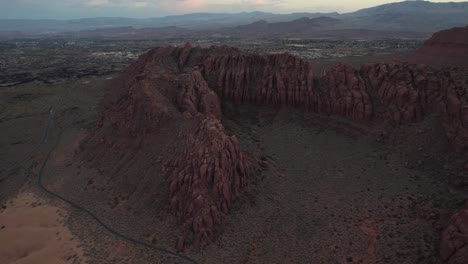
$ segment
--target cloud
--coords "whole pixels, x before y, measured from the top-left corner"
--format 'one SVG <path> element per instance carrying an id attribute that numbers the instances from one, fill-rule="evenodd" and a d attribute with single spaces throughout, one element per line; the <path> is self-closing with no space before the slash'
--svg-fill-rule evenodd
<path id="1" fill-rule="evenodd" d="M 186 12 L 209 11 L 213 8 L 215 9 L 222 7 L 227 10 L 231 8 L 236 10 L 244 8 L 246 9 L 260 7 L 267 7 L 272 6 L 285 1 L 279 0 L 63 0 L 62 5 L 91 7 L 96 8 L 107 8 L 112 7 L 127 8 L 138 7 L 158 8 L 162 10 L 181 12 Z M 58 2 L 58 0 L 44 0 L 44 2 Z M 33 1 L 31 0 L 18 0 L 21 1 Z"/>
<path id="2" fill-rule="evenodd" d="M 206 4 L 207 4 L 205 0 L 159 0 L 155 1 L 153 0 L 152 2 L 152 6 L 153 6 L 161 10 L 162 10 L 174 13 L 180 13 L 199 12 L 205 10 L 206 10 Z"/>
<path id="3" fill-rule="evenodd" d="M 145 1 L 134 1 L 133 4 L 134 7 L 147 7 L 149 4 L 149 2 Z"/>
<path id="4" fill-rule="evenodd" d="M 45 18 L 49 14 L 53 14 L 58 17 L 66 17 L 68 13 L 75 17 L 82 13 L 85 17 L 93 16 L 144 16 L 148 17 L 175 14 L 199 12 L 230 12 L 253 11 L 272 11 L 279 12 L 282 10 L 287 10 L 289 3 L 302 0 L 0 0 L 0 2 L 8 3 L 8 8 L 15 9 L 16 13 L 34 13 L 26 9 L 44 10 Z M 5 10 L 0 10 L 0 14 L 9 13 Z M 42 15 L 35 12 L 35 15 Z"/>
<path id="5" fill-rule="evenodd" d="M 280 2 L 279 0 L 243 0 L 244 4 L 246 4 L 253 5 L 251 4 L 258 5 L 269 5 L 274 4 Z"/>
<path id="6" fill-rule="evenodd" d="M 171 11 L 179 11 L 186 12 L 202 10 L 206 5 L 207 1 L 203 0 L 87 0 L 83 1 L 75 0 L 67 0 L 75 3 L 75 5 L 90 7 L 95 7 L 105 8 L 116 7 L 124 9 L 125 8 L 139 8 L 146 7 L 156 9 Z"/>
<path id="7" fill-rule="evenodd" d="M 310 1 L 300 0 L 0 0 L 0 18 L 58 18 L 63 19 L 89 17 L 104 16 L 151 17 L 185 13 L 204 12 L 225 12 L 260 11 L 281 13 L 302 12 L 329 12 L 333 11 L 344 12 L 354 11 L 360 8 L 368 7 L 390 2 L 394 2 L 396 0 L 329 0 Z M 448 2 L 454 0 L 438 0 L 438 2 Z"/>
<path id="8" fill-rule="evenodd" d="M 111 3 L 107 0 L 88 0 L 85 4 L 86 6 L 95 7 L 110 5 L 108 4 Z"/>

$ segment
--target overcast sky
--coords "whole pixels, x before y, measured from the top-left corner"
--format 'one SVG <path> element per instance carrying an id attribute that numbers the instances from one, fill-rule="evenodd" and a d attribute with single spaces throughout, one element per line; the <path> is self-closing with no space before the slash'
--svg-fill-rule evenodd
<path id="1" fill-rule="evenodd" d="M 0 0 L 0 19 L 15 18 L 29 18 L 34 19 L 41 18 L 68 19 L 90 17 L 107 17 L 111 16 L 132 17 L 151 17 L 198 12 L 224 12 L 261 11 L 279 13 L 304 12 L 331 12 L 335 11 L 340 13 L 354 11 L 363 8 L 396 1 L 380 0 Z M 448 0 L 440 0 L 436 2 L 455 2 Z"/>

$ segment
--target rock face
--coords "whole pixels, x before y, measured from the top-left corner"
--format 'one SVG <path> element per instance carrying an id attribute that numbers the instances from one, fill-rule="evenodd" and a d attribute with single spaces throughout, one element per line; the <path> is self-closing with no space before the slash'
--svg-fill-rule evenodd
<path id="1" fill-rule="evenodd" d="M 209 88 L 199 72 L 193 71 L 182 73 L 179 68 L 186 58 L 186 50 L 171 48 L 162 48 L 153 50 L 141 58 L 116 81 L 116 85 L 106 99 L 105 108 L 101 114 L 96 130 L 88 136 L 82 144 L 84 157 L 122 187 L 121 191 L 128 196 L 141 195 L 141 193 L 160 193 L 165 190 L 165 195 L 153 195 L 151 203 L 167 202 L 184 227 L 184 233 L 178 247 L 183 247 L 184 239 L 209 242 L 214 226 L 222 221 L 232 201 L 247 182 L 249 172 L 248 165 L 235 137 L 226 135 L 220 120 L 221 116 L 220 102 L 217 95 Z"/>
<path id="2" fill-rule="evenodd" d="M 335 113 L 361 120 L 368 120 L 372 111 L 364 83 L 357 70 L 347 65 L 339 64 L 329 70 L 326 77 L 321 79 L 314 78 L 310 64 L 296 57 L 286 54 L 279 54 L 264 57 L 253 55 L 249 56 L 245 55 L 225 56 L 210 58 L 203 64 L 203 71 L 211 87 L 222 97 L 237 103 L 246 103 L 268 105 L 275 107 L 283 107 L 287 106 L 296 107 L 309 111 Z"/>
<path id="3" fill-rule="evenodd" d="M 441 243 L 440 248 L 440 254 L 443 260 L 450 264 L 461 264 L 465 263 L 468 259 L 468 203 L 466 203 L 464 207 L 458 212 L 454 214 L 450 220 L 448 227 L 443 231 Z"/>
<path id="4" fill-rule="evenodd" d="M 464 27 L 454 28 L 437 32 L 433 34 L 433 36 L 425 42 L 422 46 L 409 56 L 409 61 L 420 63 L 423 63 L 434 66 L 449 66 L 468 67 L 468 26 Z"/>
<path id="5" fill-rule="evenodd" d="M 303 61 L 298 58 L 284 54 L 268 56 L 248 55 L 237 54 L 233 56 L 229 56 L 211 57 L 203 62 L 203 72 L 208 81 L 209 85 L 223 98 L 227 99 L 239 104 L 246 103 L 270 105 L 276 107 L 292 106 L 297 107 L 303 107 L 307 109 L 312 105 L 316 104 L 320 97 L 317 93 L 310 64 Z"/>
<path id="6" fill-rule="evenodd" d="M 368 92 L 373 101 L 374 109 L 379 109 L 374 114 L 394 121 L 396 125 L 421 120 L 424 115 L 432 113 L 438 115 L 444 125 L 447 136 L 457 151 L 464 154 L 468 154 L 468 73 L 463 71 L 435 70 L 427 66 L 403 63 L 404 64 L 374 64 L 361 67 L 361 76 L 368 81 Z"/>
<path id="7" fill-rule="evenodd" d="M 228 100 L 238 104 L 267 105 L 278 108 L 289 106 L 315 112 L 341 115 L 353 120 L 372 123 L 381 120 L 391 120 L 397 126 L 420 120 L 427 114 L 438 114 L 445 128 L 447 136 L 457 151 L 468 155 L 468 74 L 462 70 L 454 71 L 436 70 L 426 66 L 404 63 L 372 64 L 356 69 L 346 64 L 336 64 L 323 76 L 314 78 L 310 63 L 290 55 L 282 54 L 263 56 L 242 54 L 236 49 L 225 47 L 213 47 L 206 49 L 187 45 L 182 48 L 168 47 L 151 50 L 130 67 L 115 83 L 106 99 L 97 127 L 82 144 L 84 158 L 118 184 L 128 196 L 137 196 L 141 193 L 152 193 L 151 199 L 156 203 L 167 203 L 185 228 L 177 244 L 180 250 L 186 240 L 210 242 L 215 226 L 220 224 L 227 213 L 233 200 L 238 196 L 243 186 L 247 185 L 252 165 L 240 148 L 235 136 L 227 135 L 221 122 L 221 100 Z"/>
<path id="8" fill-rule="evenodd" d="M 227 99 L 239 104 L 246 103 L 279 107 L 291 106 L 314 112 L 336 114 L 359 121 L 371 121 L 379 119 L 392 120 L 396 126 L 421 120 L 426 114 L 438 114 L 446 130 L 447 135 L 457 151 L 468 154 L 468 74 L 461 70 L 436 70 L 427 66 L 407 63 L 383 63 L 364 65 L 359 70 L 347 65 L 339 63 L 330 68 L 324 77 L 314 77 L 309 63 L 288 54 L 264 56 L 235 54 L 230 56 L 210 57 L 204 61 L 202 71 L 210 86 L 223 100 Z"/>

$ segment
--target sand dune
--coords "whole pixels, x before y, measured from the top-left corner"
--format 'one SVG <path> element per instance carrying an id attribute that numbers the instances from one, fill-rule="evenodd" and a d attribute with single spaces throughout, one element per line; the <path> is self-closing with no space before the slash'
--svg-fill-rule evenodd
<path id="1" fill-rule="evenodd" d="M 66 216 L 66 211 L 57 207 L 47 205 L 45 201 L 30 193 L 26 192 L 20 194 L 16 197 L 11 199 L 6 203 L 6 208 L 0 209 L 0 263 L 14 263 L 18 264 L 35 263 L 45 263 L 49 264 L 68 263 L 83 263 L 82 251 L 78 248 L 78 243 L 64 223 Z"/>

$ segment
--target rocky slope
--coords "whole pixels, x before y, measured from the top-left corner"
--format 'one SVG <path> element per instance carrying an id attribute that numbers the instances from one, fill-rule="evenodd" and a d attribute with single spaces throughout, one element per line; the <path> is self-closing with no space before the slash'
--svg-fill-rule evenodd
<path id="1" fill-rule="evenodd" d="M 391 119 L 398 125 L 407 122 L 412 122 L 420 120 L 427 114 L 437 114 L 445 128 L 447 136 L 456 150 L 463 154 L 468 154 L 468 75 L 465 71 L 435 70 L 423 65 L 405 64 L 378 64 L 376 65 L 366 65 L 361 68 L 361 75 L 369 81 L 369 93 L 373 100 L 374 107 L 380 106 L 382 112 L 375 111 L 375 115 Z"/>
<path id="2" fill-rule="evenodd" d="M 217 225 L 221 223 L 234 200 L 248 182 L 249 176 L 255 164 L 240 148 L 235 136 L 227 135 L 221 122 L 222 116 L 221 101 L 226 100 L 239 104 L 265 105 L 278 108 L 289 106 L 320 113 L 335 114 L 354 120 L 371 124 L 389 119 L 396 126 L 418 121 L 428 114 L 437 114 L 445 128 L 447 137 L 459 153 L 468 155 L 468 74 L 463 71 L 435 70 L 427 66 L 402 63 L 384 63 L 365 65 L 359 69 L 343 64 L 336 64 L 322 77 L 313 76 L 310 63 L 286 54 L 263 56 L 241 54 L 238 50 L 226 47 L 213 47 L 206 49 L 187 45 L 182 48 L 168 47 L 155 49 L 144 55 L 117 80 L 107 96 L 97 127 L 82 144 L 82 156 L 112 181 L 118 185 L 127 196 L 137 197 L 142 193 L 152 193 L 150 200 L 168 203 L 184 228 L 176 247 L 182 249 L 186 241 L 209 242 Z"/>
<path id="3" fill-rule="evenodd" d="M 440 248 L 440 254 L 443 260 L 451 264 L 460 264 L 465 263 L 468 258 L 468 203 L 466 203 L 464 207 L 458 212 L 454 214 L 450 220 L 448 227 L 443 231 L 441 243 Z"/>
<path id="4" fill-rule="evenodd" d="M 184 226 L 184 233 L 178 245 L 181 249 L 185 238 L 208 242 L 214 225 L 219 224 L 227 212 L 233 198 L 238 194 L 241 187 L 248 183 L 248 165 L 235 137 L 226 135 L 220 120 L 221 115 L 220 102 L 216 94 L 209 88 L 199 72 L 180 73 L 176 58 L 184 59 L 184 51 L 172 48 L 162 48 L 153 50 L 138 60 L 115 84 L 107 98 L 96 129 L 82 144 L 84 151 L 84 157 L 119 186 L 126 197 L 137 196 L 145 192 L 155 193 L 152 203 L 162 200 L 168 203 L 176 215 Z"/>
<path id="5" fill-rule="evenodd" d="M 464 27 L 454 28 L 437 32 L 418 49 L 414 53 L 409 55 L 409 60 L 413 62 L 423 63 L 434 66 L 449 66 L 468 67 L 468 26 Z"/>

